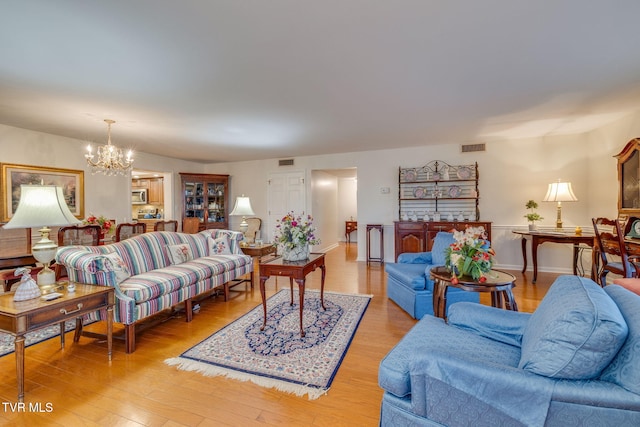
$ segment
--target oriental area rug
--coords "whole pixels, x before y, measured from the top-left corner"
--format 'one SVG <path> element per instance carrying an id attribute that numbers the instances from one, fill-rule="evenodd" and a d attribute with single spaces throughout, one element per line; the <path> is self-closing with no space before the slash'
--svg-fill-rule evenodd
<path id="1" fill-rule="evenodd" d="M 48 326 L 25 334 L 25 347 L 27 347 L 44 341 L 59 336 L 60 330 L 59 324 Z M 0 332 L 0 357 L 4 356 L 15 351 L 15 344 L 14 346 L 15 337 L 10 334 Z M 68 332 L 75 329 L 75 319 L 66 321 L 65 326 L 65 331 Z"/>
<path id="2" fill-rule="evenodd" d="M 264 331 L 259 330 L 263 323 L 263 309 L 260 305 L 188 350 L 178 357 L 165 360 L 168 365 L 177 366 L 180 370 L 195 371 L 207 376 L 222 376 L 241 381 L 250 381 L 260 386 L 272 388 L 300 396 L 307 394 L 310 401 L 316 399 L 327 392 L 342 361 L 371 299 L 371 295 L 352 295 L 324 292 L 325 311 L 321 308 L 320 291 L 310 290 L 305 291 L 303 318 L 305 337 L 300 337 L 299 320 L 298 290 L 294 291 L 294 305 L 290 306 L 290 290 L 284 288 L 267 300 L 267 324 Z"/>

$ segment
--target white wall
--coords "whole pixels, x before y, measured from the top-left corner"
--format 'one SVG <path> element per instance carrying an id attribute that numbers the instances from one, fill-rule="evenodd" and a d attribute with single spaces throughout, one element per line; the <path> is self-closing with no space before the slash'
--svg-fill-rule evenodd
<path id="1" fill-rule="evenodd" d="M 398 219 L 397 192 L 398 167 L 418 167 L 436 159 L 452 164 L 465 164 L 477 161 L 479 165 L 480 219 L 492 222 L 492 240 L 497 253 L 497 263 L 500 267 L 518 269 L 522 267 L 520 240 L 510 231 L 515 228 L 526 229 L 525 204 L 530 198 L 540 203 L 539 213 L 545 218 L 540 225 L 551 228 L 555 226 L 556 204 L 542 201 L 548 185 L 559 178 L 572 182 L 578 201 L 563 204 L 563 221 L 566 228 L 573 228 L 579 225 L 585 230 L 592 230 L 591 218 L 595 216 L 615 217 L 617 213 L 617 177 L 615 156 L 629 140 L 640 134 L 639 114 L 587 134 L 513 140 L 500 140 L 486 141 L 487 152 L 461 154 L 459 144 L 446 144 L 431 146 L 304 157 L 295 158 L 295 166 L 279 167 L 276 159 L 213 165 L 207 167 L 209 173 L 230 173 L 234 178 L 233 192 L 246 193 L 251 189 L 257 195 L 266 194 L 265 174 L 289 168 L 310 170 L 358 167 L 357 198 L 357 220 L 362 226 L 358 231 L 358 259 L 363 261 L 365 253 L 365 224 L 382 223 L 385 227 L 385 259 L 389 262 L 394 260 L 393 221 Z M 539 248 L 539 271 L 570 272 L 571 263 L 571 246 L 546 243 Z M 258 198 L 253 206 L 258 217 L 266 213 L 266 201 Z M 390 194 L 381 194 L 382 187 L 391 187 Z M 238 174 L 242 174 L 242 182 L 235 181 Z M 312 206 L 307 206 L 313 215 Z"/>
<path id="2" fill-rule="evenodd" d="M 358 221 L 357 190 L 357 179 L 351 178 L 338 178 L 338 205 L 336 213 L 338 224 L 338 240 L 342 241 L 346 240 L 345 233 L 345 221 Z M 350 237 L 351 242 L 357 242 L 357 232 L 353 232 Z"/>
<path id="3" fill-rule="evenodd" d="M 312 214 L 317 231 L 316 235 L 321 240 L 321 244 L 312 248 L 313 251 L 326 251 L 337 246 L 338 242 L 337 235 L 337 231 L 338 227 L 336 213 L 338 209 L 338 179 L 334 176 L 322 171 L 313 170 L 311 174 L 311 194 Z"/>
<path id="4" fill-rule="evenodd" d="M 539 213 L 544 217 L 543 226 L 554 227 L 556 204 L 541 202 L 548 184 L 560 178 L 571 181 L 579 202 L 563 204 L 563 219 L 566 227 L 580 226 L 590 231 L 592 216 L 617 216 L 617 176 L 615 156 L 629 140 L 640 135 L 640 112 L 586 134 L 515 140 L 486 140 L 487 152 L 461 154 L 459 144 L 447 144 L 410 148 L 301 157 L 295 158 L 295 166 L 279 167 L 277 159 L 205 165 L 141 153 L 136 154 L 136 168 L 170 172 L 175 176 L 173 217 L 180 218 L 180 182 L 178 172 L 226 173 L 230 175 L 230 200 L 243 193 L 249 196 L 257 216 L 267 218 L 267 177 L 269 173 L 290 170 L 316 170 L 358 167 L 357 218 L 359 224 L 380 223 L 385 225 L 385 259 L 393 262 L 393 221 L 397 219 L 397 167 L 417 167 L 436 159 L 452 164 L 478 162 L 480 177 L 480 208 L 482 220 L 492 221 L 493 244 L 496 249 L 498 265 L 505 268 L 520 268 L 522 264 L 519 239 L 510 232 L 515 227 L 526 228 L 525 204 L 530 198 L 540 202 Z M 86 170 L 83 155 L 85 143 L 81 141 L 0 125 L 0 147 L 2 162 Z M 106 177 L 85 172 L 85 211 L 117 218 L 129 215 L 129 180 L 121 177 Z M 569 271 L 571 264 L 571 248 L 567 245 L 544 244 L 539 251 L 540 271 Z M 358 252 L 360 261 L 365 258 L 365 226 L 358 229 Z M 310 196 L 306 208 L 313 216 L 318 208 Z M 381 194 L 381 187 L 391 187 L 390 194 Z M 313 179 L 306 184 L 310 195 Z M 336 228 L 334 235 L 342 231 Z"/>
<path id="5" fill-rule="evenodd" d="M 119 222 L 131 217 L 131 209 L 130 196 L 131 180 L 130 176 L 105 176 L 101 174 L 92 175 L 88 168 L 84 157 L 86 142 L 74 139 L 0 125 L 0 162 L 26 165 L 80 170 L 84 171 L 85 218 L 91 213 L 115 219 Z M 179 197 L 181 188 L 178 172 L 192 172 L 201 173 L 205 170 L 202 164 L 173 159 L 144 153 L 135 153 L 135 167 L 148 170 L 160 171 L 169 173 L 173 179 L 172 191 L 164 196 L 170 198 L 171 212 L 164 212 L 168 218 L 181 218 L 181 201 Z"/>

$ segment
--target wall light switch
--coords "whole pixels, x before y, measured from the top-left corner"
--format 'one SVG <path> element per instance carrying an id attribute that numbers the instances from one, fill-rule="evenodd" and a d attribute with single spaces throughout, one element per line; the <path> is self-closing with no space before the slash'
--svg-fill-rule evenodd
<path id="1" fill-rule="evenodd" d="M 381 187 L 380 189 L 380 193 L 383 194 L 389 194 L 390 192 L 390 188 L 388 187 Z"/>

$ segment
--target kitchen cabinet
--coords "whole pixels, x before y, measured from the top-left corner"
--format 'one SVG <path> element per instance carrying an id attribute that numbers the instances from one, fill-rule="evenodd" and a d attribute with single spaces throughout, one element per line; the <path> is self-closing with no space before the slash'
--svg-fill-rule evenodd
<path id="1" fill-rule="evenodd" d="M 148 189 L 147 196 L 147 204 L 156 205 L 164 205 L 164 182 L 162 177 L 157 178 L 148 178 L 132 179 L 132 189 Z"/>
<path id="2" fill-rule="evenodd" d="M 148 179 L 132 179 L 132 188 L 137 189 L 143 188 L 145 189 L 149 189 L 150 184 L 150 180 Z"/>
<path id="3" fill-rule="evenodd" d="M 154 178 L 149 180 L 148 203 L 154 205 L 164 205 L 164 185 L 163 178 Z"/>
<path id="4" fill-rule="evenodd" d="M 182 184 L 182 219 L 190 217 L 195 217 L 199 219 L 200 223 L 200 229 L 209 229 L 213 228 L 222 229 L 228 229 L 228 183 L 229 175 L 209 174 L 198 174 L 180 173 Z"/>

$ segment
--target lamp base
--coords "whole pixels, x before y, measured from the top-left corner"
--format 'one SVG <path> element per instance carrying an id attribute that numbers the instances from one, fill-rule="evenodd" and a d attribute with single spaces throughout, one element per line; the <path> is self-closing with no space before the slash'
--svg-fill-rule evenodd
<path id="1" fill-rule="evenodd" d="M 557 209 L 557 214 L 556 229 L 560 230 L 563 226 L 561 215 L 561 202 L 558 202 Z"/>
<path id="2" fill-rule="evenodd" d="M 37 275 L 37 283 L 40 287 L 52 285 L 55 283 L 55 272 L 46 265 Z"/>

